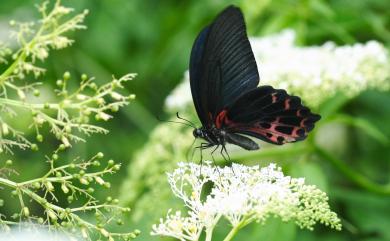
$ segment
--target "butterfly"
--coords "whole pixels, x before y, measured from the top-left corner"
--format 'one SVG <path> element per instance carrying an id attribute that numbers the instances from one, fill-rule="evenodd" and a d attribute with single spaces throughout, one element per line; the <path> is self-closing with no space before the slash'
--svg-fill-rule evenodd
<path id="1" fill-rule="evenodd" d="M 234 144 L 248 150 L 259 150 L 259 145 L 247 136 L 258 138 L 266 142 L 278 145 L 304 140 L 314 127 L 315 122 L 319 120 L 320 116 L 311 112 L 309 108 L 303 106 L 300 97 L 289 95 L 284 89 L 275 89 L 271 86 L 258 86 L 260 80 L 256 62 L 247 36 L 244 18 L 240 8 L 233 6 L 229 6 L 218 15 L 212 23 L 204 28 L 198 35 L 192 47 L 189 67 L 191 92 L 197 114 L 203 126 L 194 129 L 193 134 L 195 138 L 201 138 L 206 141 L 200 148 L 206 148 L 214 146 L 225 148 L 226 143 Z"/>

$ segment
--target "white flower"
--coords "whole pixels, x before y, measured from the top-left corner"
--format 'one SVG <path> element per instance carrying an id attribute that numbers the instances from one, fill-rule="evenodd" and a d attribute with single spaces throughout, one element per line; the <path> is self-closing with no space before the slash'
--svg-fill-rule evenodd
<path id="1" fill-rule="evenodd" d="M 154 235 L 161 235 L 168 236 L 176 238 L 180 240 L 189 240 L 193 241 L 198 240 L 200 235 L 202 231 L 202 227 L 199 222 L 198 223 L 194 215 L 187 217 L 182 217 L 180 211 L 178 211 L 174 214 L 170 214 L 171 211 L 169 210 L 165 220 L 161 219 L 159 224 L 152 227 L 153 230 L 151 234 Z"/>
<path id="2" fill-rule="evenodd" d="M 263 38 L 252 38 L 251 43 L 257 62 L 261 79 L 261 85 L 271 85 L 277 88 L 282 88 L 293 94 L 298 95 L 311 106 L 317 106 L 327 99 L 340 92 L 350 97 L 355 96 L 366 89 L 390 90 L 390 62 L 388 53 L 385 47 L 380 43 L 376 41 L 370 41 L 365 44 L 359 43 L 352 45 L 338 46 L 332 42 L 328 42 L 321 46 L 305 47 L 299 47 L 294 44 L 295 38 L 295 33 L 291 30 L 285 30 L 278 34 Z"/>
<path id="3" fill-rule="evenodd" d="M 390 63 L 389 54 L 385 47 L 380 43 L 376 41 L 370 41 L 364 44 L 358 43 L 351 45 L 338 46 L 332 42 L 327 42 L 321 46 L 301 47 L 295 45 L 295 32 L 292 30 L 285 30 L 280 33 L 264 37 L 258 37 L 250 38 L 251 45 L 257 62 L 260 76 L 260 85 L 271 85 L 276 88 L 286 89 L 288 93 L 300 96 L 308 105 L 315 107 L 338 93 L 342 93 L 350 97 L 354 97 L 364 90 L 371 89 L 376 89 L 385 91 L 390 89 Z M 186 106 L 191 103 L 191 95 L 188 74 L 188 70 L 183 81 L 166 99 L 166 106 L 168 110 L 175 111 L 182 109 Z"/>
<path id="4" fill-rule="evenodd" d="M 174 215 L 168 214 L 166 220 L 160 220 L 160 224 L 153 226 L 152 235 L 159 235 L 175 237 L 181 240 L 197 240 L 202 230 L 212 230 L 222 217 L 226 218 L 233 227 L 244 226 L 254 221 L 265 222 L 270 215 L 279 217 L 284 221 L 292 220 L 301 227 L 311 229 L 316 222 L 320 222 L 337 229 L 341 228 L 340 221 L 335 213 L 330 210 L 325 193 L 319 190 L 314 186 L 305 185 L 303 179 L 292 178 L 284 175 L 280 168 L 273 164 L 263 168 L 256 166 L 250 167 L 238 164 L 223 168 L 212 166 L 209 161 L 202 165 L 191 163 L 179 163 L 179 168 L 168 174 L 168 180 L 174 194 L 181 199 L 189 210 L 188 217 L 182 217 L 181 213 Z M 206 185 L 211 183 L 213 185 L 204 202 L 200 199 Z M 196 228 L 196 234 L 189 238 L 185 236 L 189 225 Z"/>

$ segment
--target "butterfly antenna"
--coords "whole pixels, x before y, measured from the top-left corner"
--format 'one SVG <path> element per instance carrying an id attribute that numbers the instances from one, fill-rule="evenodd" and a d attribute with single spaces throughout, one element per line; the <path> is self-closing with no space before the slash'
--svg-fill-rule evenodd
<path id="1" fill-rule="evenodd" d="M 157 116 L 156 115 L 156 119 L 159 121 L 164 122 L 175 123 L 185 125 L 193 128 L 197 128 L 195 126 L 184 122 L 174 121 L 168 120 L 164 120 L 160 118 Z"/>
<path id="2" fill-rule="evenodd" d="M 196 128 L 195 124 L 192 122 L 180 116 L 179 117 L 179 112 L 176 112 L 176 115 L 178 119 L 185 121 L 190 124 L 193 128 Z"/>

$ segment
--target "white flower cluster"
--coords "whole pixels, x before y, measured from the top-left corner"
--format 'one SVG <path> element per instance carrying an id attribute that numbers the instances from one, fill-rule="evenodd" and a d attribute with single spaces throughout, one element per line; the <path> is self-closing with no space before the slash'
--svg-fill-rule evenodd
<path id="1" fill-rule="evenodd" d="M 27 241 L 25 240 L 34 241 L 81 241 L 75 237 L 68 234 L 51 232 L 45 226 L 37 225 L 29 223 L 21 223 L 21 227 L 17 229 L 13 229 L 12 231 L 4 232 L 0 232 L 0 241 Z"/>
<path id="2" fill-rule="evenodd" d="M 352 45 L 338 46 L 332 42 L 328 42 L 321 46 L 301 47 L 295 45 L 295 32 L 291 30 L 285 30 L 277 34 L 264 37 L 250 39 L 251 45 L 257 62 L 261 80 L 260 85 L 271 85 L 276 88 L 286 89 L 289 93 L 300 96 L 309 106 L 316 107 L 329 98 L 338 93 L 342 93 L 350 97 L 354 97 L 361 92 L 368 89 L 376 89 L 385 91 L 390 89 L 390 61 L 389 54 L 385 47 L 380 43 L 376 41 L 370 41 L 364 44 L 358 43 Z M 179 110 L 191 102 L 191 97 L 188 76 L 188 72 L 186 72 L 183 83 L 178 86 L 166 100 L 166 105 L 169 110 Z"/>
<path id="3" fill-rule="evenodd" d="M 182 200 L 189 209 L 187 217 L 182 217 L 180 212 L 173 214 L 169 212 L 165 220 L 161 219 L 159 224 L 153 226 L 152 235 L 160 235 L 174 237 L 180 240 L 198 240 L 203 230 L 210 232 L 222 217 L 226 218 L 233 227 L 242 227 L 254 221 L 264 223 L 270 215 L 279 217 L 284 221 L 292 220 L 302 228 L 312 229 L 314 223 L 319 222 L 336 229 L 341 229 L 340 221 L 335 213 L 330 210 L 325 193 L 319 190 L 314 186 L 305 185 L 302 178 L 297 179 L 284 175 L 280 168 L 273 164 L 263 168 L 256 166 L 250 167 L 234 163 L 231 167 L 214 167 L 209 161 L 202 165 L 191 163 L 179 163 L 179 167 L 173 172 L 168 174 L 169 183 L 174 194 Z M 202 193 L 211 182 L 213 186 L 210 192 L 202 202 Z"/>
<path id="4" fill-rule="evenodd" d="M 350 97 L 355 96 L 366 89 L 390 90 L 390 63 L 389 54 L 385 47 L 380 43 L 376 41 L 370 41 L 364 44 L 358 43 L 352 45 L 338 46 L 332 42 L 328 42 L 321 46 L 301 47 L 295 45 L 295 32 L 291 30 L 286 30 L 281 33 L 263 38 L 251 38 L 251 44 L 257 61 L 261 79 L 261 85 L 271 85 L 277 88 L 282 88 L 293 94 L 298 95 L 311 106 L 317 106 L 324 101 L 338 93 L 342 93 Z"/>

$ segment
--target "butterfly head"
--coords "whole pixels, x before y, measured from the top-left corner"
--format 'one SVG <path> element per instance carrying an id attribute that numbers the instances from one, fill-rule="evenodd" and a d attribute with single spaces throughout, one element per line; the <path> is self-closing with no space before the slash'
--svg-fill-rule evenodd
<path id="1" fill-rule="evenodd" d="M 202 128 L 197 128 L 193 130 L 193 136 L 196 138 L 204 138 L 205 134 Z"/>

